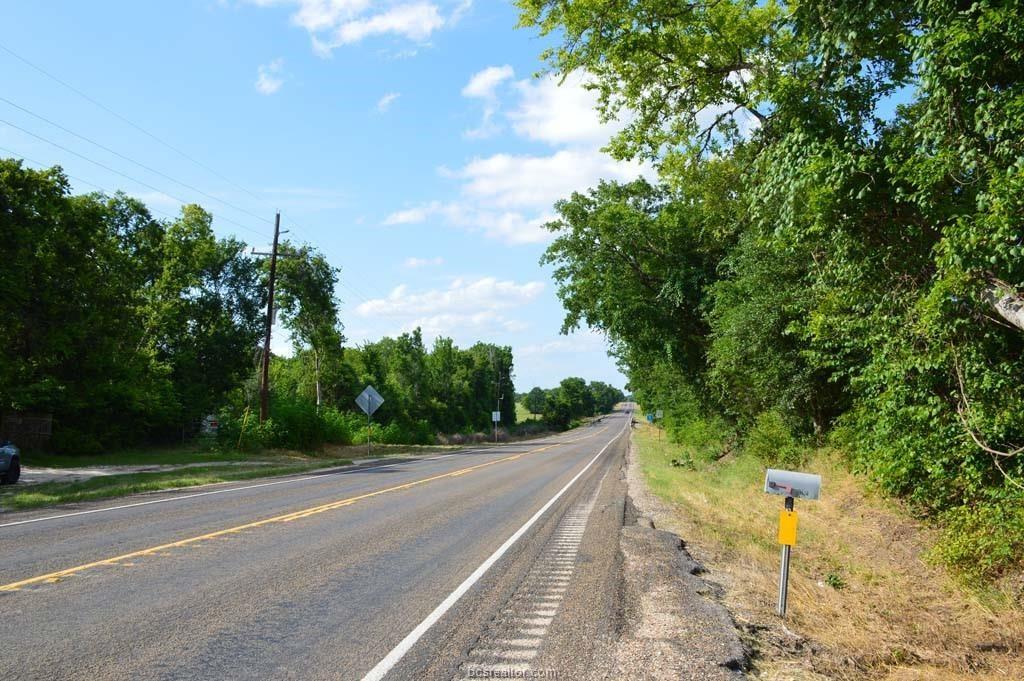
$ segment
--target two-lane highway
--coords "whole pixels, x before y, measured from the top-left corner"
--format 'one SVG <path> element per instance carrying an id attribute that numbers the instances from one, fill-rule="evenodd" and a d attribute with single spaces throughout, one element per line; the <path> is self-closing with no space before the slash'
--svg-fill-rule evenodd
<path id="1" fill-rule="evenodd" d="M 217 488 L 217 494 L 184 491 L 71 509 L 0 515 L 0 679 L 251 679 L 454 678 L 491 665 L 522 669 L 539 655 L 551 660 L 558 645 L 545 646 L 547 638 L 571 639 L 571 632 L 557 630 L 559 605 L 586 571 L 573 571 L 586 551 L 584 532 L 593 513 L 604 512 L 611 523 L 622 512 L 599 500 L 600 482 L 620 467 L 628 419 L 620 412 L 596 424 L 551 438 L 336 473 Z M 512 638 L 492 635 L 503 626 L 519 632 Z"/>

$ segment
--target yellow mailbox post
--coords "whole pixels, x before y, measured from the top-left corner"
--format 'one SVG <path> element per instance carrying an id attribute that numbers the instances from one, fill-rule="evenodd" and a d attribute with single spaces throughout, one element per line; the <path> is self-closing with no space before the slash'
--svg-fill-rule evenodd
<path id="1" fill-rule="evenodd" d="M 764 491 L 769 494 L 785 496 L 784 508 L 780 513 L 778 533 L 778 541 L 782 547 L 781 552 L 780 578 L 777 613 L 781 617 L 785 617 L 787 609 L 788 581 L 791 550 L 797 540 L 798 516 L 794 508 L 795 497 L 810 500 L 817 500 L 820 494 L 821 476 L 805 473 L 773 469 L 767 469 Z"/>

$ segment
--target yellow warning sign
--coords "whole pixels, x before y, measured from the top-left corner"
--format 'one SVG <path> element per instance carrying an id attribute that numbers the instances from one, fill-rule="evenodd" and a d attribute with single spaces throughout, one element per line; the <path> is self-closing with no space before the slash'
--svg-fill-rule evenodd
<path id="1" fill-rule="evenodd" d="M 798 520 L 797 512 L 784 510 L 780 512 L 778 536 L 778 542 L 784 545 L 793 546 L 796 544 Z"/>

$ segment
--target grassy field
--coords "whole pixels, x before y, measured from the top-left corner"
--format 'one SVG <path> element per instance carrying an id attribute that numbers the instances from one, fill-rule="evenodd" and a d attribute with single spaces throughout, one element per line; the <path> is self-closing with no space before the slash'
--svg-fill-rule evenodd
<path id="1" fill-rule="evenodd" d="M 261 455 L 233 450 L 220 451 L 207 446 L 193 444 L 179 446 L 136 448 L 110 452 L 91 456 L 78 456 L 60 455 L 37 452 L 27 452 L 23 454 L 24 465 L 36 467 L 69 468 L 122 465 L 170 465 L 196 463 L 238 462 L 261 458 Z"/>
<path id="2" fill-rule="evenodd" d="M 14 485 L 0 488 L 0 510 L 21 510 L 63 504 L 114 498 L 134 494 L 224 482 L 302 473 L 350 464 L 356 459 L 368 456 L 365 446 L 328 446 L 316 454 L 276 450 L 254 453 L 231 451 L 224 452 L 195 446 L 128 450 L 95 456 L 77 457 L 46 455 L 26 455 L 25 465 L 30 467 L 79 468 L 146 465 L 177 466 L 193 464 L 186 468 L 141 472 L 128 472 L 98 476 L 83 480 Z M 458 448 L 438 446 L 395 445 L 373 445 L 370 456 L 374 458 L 424 455 Z"/>
<path id="3" fill-rule="evenodd" d="M 539 420 L 539 415 L 532 415 L 521 402 L 516 402 L 516 423 L 523 423 L 527 421 Z"/>
<path id="4" fill-rule="evenodd" d="M 725 586 L 727 604 L 739 624 L 755 642 L 757 671 L 767 679 L 1024 679 L 1024 610 L 1008 595 L 965 588 L 927 560 L 927 550 L 935 540 L 934 532 L 916 522 L 897 505 L 866 493 L 864 481 L 845 471 L 834 453 L 817 451 L 803 469 L 823 475 L 822 501 L 799 503 L 799 544 L 793 549 L 788 616 L 785 625 L 774 615 L 780 549 L 775 538 L 782 499 L 762 493 L 764 468 L 753 456 L 731 452 L 715 463 L 673 467 L 671 461 L 687 459 L 687 447 L 667 442 L 652 426 L 642 425 L 634 437 L 642 471 L 650 489 L 675 511 L 667 528 L 683 536 L 691 552 L 709 568 L 711 577 Z"/>
<path id="5" fill-rule="evenodd" d="M 108 475 L 72 482 L 51 482 L 32 485 L 21 485 L 3 490 L 0 494 L 0 507 L 9 510 L 23 510 L 53 505 L 113 498 L 139 493 L 197 486 L 215 483 L 300 473 L 353 463 L 346 459 L 321 459 L 316 461 L 259 465 L 220 465 L 202 466 L 167 471 Z"/>

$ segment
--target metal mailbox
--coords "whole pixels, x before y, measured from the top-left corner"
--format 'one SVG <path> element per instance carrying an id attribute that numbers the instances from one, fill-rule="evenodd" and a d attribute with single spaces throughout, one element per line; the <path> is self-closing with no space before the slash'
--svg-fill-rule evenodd
<path id="1" fill-rule="evenodd" d="M 821 485 L 821 476 L 812 474 L 775 469 L 768 469 L 766 474 L 764 492 L 770 494 L 808 500 L 819 500 Z"/>

